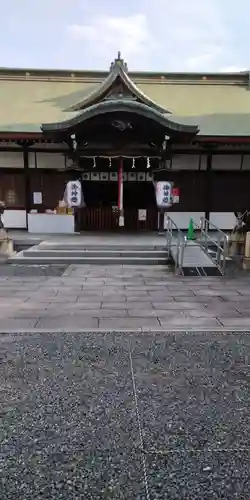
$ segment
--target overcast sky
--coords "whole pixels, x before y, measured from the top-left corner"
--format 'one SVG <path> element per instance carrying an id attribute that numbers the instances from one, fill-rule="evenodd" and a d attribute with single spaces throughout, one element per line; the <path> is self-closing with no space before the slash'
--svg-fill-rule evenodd
<path id="1" fill-rule="evenodd" d="M 1 0 L 0 66 L 84 69 L 107 69 L 119 50 L 131 70 L 172 71 L 232 71 L 250 69 L 250 0 L 244 0 L 22 0 Z"/>

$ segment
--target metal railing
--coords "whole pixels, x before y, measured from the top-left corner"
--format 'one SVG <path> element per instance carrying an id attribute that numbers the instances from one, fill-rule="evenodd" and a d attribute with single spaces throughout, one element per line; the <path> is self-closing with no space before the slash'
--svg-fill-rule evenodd
<path id="1" fill-rule="evenodd" d="M 219 228 L 204 217 L 201 217 L 200 222 L 200 226 L 194 223 L 195 227 L 200 230 L 201 238 L 200 243 L 209 257 L 214 263 L 224 276 L 225 273 L 226 265 L 226 259 L 229 253 L 229 242 L 230 240 L 229 235 L 224 232 Z M 215 245 L 215 257 L 209 252 L 210 244 Z M 208 231 L 213 231 L 216 233 L 211 236 Z"/>
<path id="2" fill-rule="evenodd" d="M 166 235 L 168 255 L 169 256 L 171 255 L 171 251 L 173 236 L 173 230 L 175 233 L 175 239 L 176 253 L 174 257 L 175 267 L 175 273 L 181 273 L 183 268 L 184 257 L 184 253 L 187 243 L 187 239 L 183 232 L 179 229 L 175 222 L 168 216 L 166 218 L 167 225 L 166 230 Z"/>

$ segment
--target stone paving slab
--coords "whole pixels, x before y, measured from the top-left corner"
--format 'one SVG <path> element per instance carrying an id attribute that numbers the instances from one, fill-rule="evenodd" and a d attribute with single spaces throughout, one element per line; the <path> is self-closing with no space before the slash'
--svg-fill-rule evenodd
<path id="1" fill-rule="evenodd" d="M 194 317 L 197 318 L 207 317 L 208 318 L 212 318 L 216 316 L 216 314 L 221 316 L 222 312 L 221 309 L 215 310 L 214 308 L 206 309 L 200 309 L 196 308 L 198 309 L 189 310 L 185 310 L 185 314 L 186 318 Z M 234 310 L 230 308 L 231 309 L 223 309 L 223 314 L 227 314 L 228 319 L 229 318 L 240 318 L 241 316 L 239 311 L 235 309 Z"/>
<path id="2" fill-rule="evenodd" d="M 86 329 L 87 328 L 94 329 L 98 328 L 99 324 L 99 320 L 90 316 L 78 317 L 75 314 L 74 318 L 69 316 L 65 316 L 67 317 L 61 316 L 52 316 L 39 319 L 36 323 L 35 327 L 38 329 L 43 328 L 41 329 L 53 330 L 59 328 L 65 331 L 69 331 L 74 327 L 78 328 L 82 328 Z"/>
<path id="3" fill-rule="evenodd" d="M 143 328 L 141 329 L 148 328 L 159 329 L 160 323 L 157 318 L 147 317 L 125 318 L 117 318 L 111 317 L 107 319 L 99 319 L 99 328 L 107 330 L 119 329 L 121 328 L 126 329 Z"/>
<path id="4" fill-rule="evenodd" d="M 28 300 L 32 301 L 36 300 L 37 304 L 50 303 L 58 303 L 65 304 L 65 302 L 70 303 L 75 303 L 77 300 L 78 296 L 76 295 L 70 295 L 66 298 L 63 296 L 55 295 L 51 295 L 47 294 L 45 290 L 38 296 L 34 295 L 28 296 Z"/>
<path id="5" fill-rule="evenodd" d="M 8 331 L 11 330 L 20 331 L 20 329 L 26 329 L 28 330 L 32 328 L 35 328 L 38 322 L 37 317 L 32 319 L 33 318 L 23 318 L 17 317 L 19 318 L 1 318 L 0 323 L 0 327 L 2 332 L 4 330 Z"/>
<path id="6" fill-rule="evenodd" d="M 33 325 L 40 327 L 45 324 L 52 328 L 61 327 L 72 329 L 74 325 L 80 328 L 85 317 L 88 327 L 119 328 L 175 328 L 216 327 L 226 327 L 241 328 L 250 324 L 250 281 L 244 277 L 231 279 L 216 277 L 193 279 L 174 276 L 163 267 L 159 268 L 115 266 L 97 269 L 92 266 L 70 266 L 69 273 L 62 276 L 39 276 L 25 276 L 22 269 L 22 276 L 0 276 L 0 328 L 13 329 L 19 318 L 24 326 Z"/>
<path id="7" fill-rule="evenodd" d="M 226 316 L 226 317 L 221 316 L 219 319 L 222 325 L 229 327 L 236 328 L 240 326 L 243 327 L 250 328 L 250 315 L 246 316 L 248 317 L 230 317 Z"/>
<path id="8" fill-rule="evenodd" d="M 73 312 L 89 310 L 90 311 L 98 311 L 100 308 L 101 310 L 102 302 L 99 301 L 99 296 L 96 301 L 92 301 L 91 299 L 87 298 L 86 299 L 81 301 L 77 300 L 76 302 L 64 303 L 63 306 L 63 310 L 68 312 L 66 313 L 72 312 L 73 315 L 75 313 Z M 47 307 L 48 311 L 52 311 L 56 309 L 58 310 L 62 310 L 62 306 L 60 304 L 56 303 L 48 303 Z"/>
<path id="9" fill-rule="evenodd" d="M 114 309 L 125 309 L 123 308 L 130 309 L 143 309 L 142 315 L 143 314 L 145 314 L 145 309 L 147 310 L 152 308 L 152 306 L 151 302 L 147 301 L 141 302 L 135 301 L 131 301 L 129 302 L 125 300 L 126 301 L 118 302 L 113 302 L 111 301 L 107 302 L 105 297 L 105 302 L 102 302 L 102 309 L 103 309 L 107 308 L 111 310 Z"/>
<path id="10" fill-rule="evenodd" d="M 202 328 L 206 328 L 215 329 L 219 326 L 223 326 L 223 323 L 219 321 L 219 319 L 213 317 L 205 318 L 204 317 L 198 318 L 188 318 L 181 316 L 176 316 L 172 318 L 167 318 L 164 316 L 158 318 L 161 326 L 164 330 L 165 328 L 169 329 L 177 327 L 184 329 L 182 330 L 187 330 L 190 328 L 195 328 L 197 329 Z"/>

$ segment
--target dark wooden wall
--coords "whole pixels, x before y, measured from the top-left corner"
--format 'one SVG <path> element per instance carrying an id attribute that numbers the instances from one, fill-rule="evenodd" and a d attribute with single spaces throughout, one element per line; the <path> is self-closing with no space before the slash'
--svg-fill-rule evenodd
<path id="1" fill-rule="evenodd" d="M 250 172 L 218 172 L 211 172 L 211 183 L 210 206 L 210 212 L 216 212 L 241 211 L 241 210 L 250 209 Z"/>
<path id="2" fill-rule="evenodd" d="M 180 203 L 171 209 L 175 211 L 204 211 L 208 209 L 212 212 L 220 212 L 239 211 L 246 208 L 250 209 L 250 171 L 242 172 L 213 171 L 209 174 L 204 171 L 180 171 L 167 174 L 164 171 L 164 177 L 174 182 L 180 188 Z M 75 178 L 75 175 L 68 172 L 60 172 L 53 170 L 40 170 L 30 169 L 30 200 L 31 208 L 35 208 L 41 210 L 55 208 L 58 202 L 63 196 L 66 183 L 70 178 Z M 8 208 L 26 209 L 25 192 L 25 182 L 24 171 L 19 169 L 0 169 L 0 200 L 4 200 Z M 138 208 L 145 208 L 148 206 L 147 199 L 150 189 L 145 187 L 147 183 L 138 183 L 137 191 L 141 189 L 140 199 Z M 32 196 L 33 191 L 41 191 L 43 194 L 43 202 L 42 206 L 34 206 Z M 116 183 L 112 181 L 110 189 L 114 196 L 116 192 Z M 102 195 L 102 187 L 98 190 L 92 186 L 92 191 L 98 191 L 99 202 Z M 129 183 L 127 185 L 124 190 L 124 197 L 130 192 Z M 88 198 L 87 191 L 87 183 L 83 186 L 86 191 L 86 199 Z M 150 197 L 150 206 L 152 206 L 152 199 L 151 192 Z M 106 185 L 106 198 L 109 189 Z M 142 200 L 145 195 L 145 204 Z M 94 184 L 90 182 L 89 185 Z"/>
<path id="3" fill-rule="evenodd" d="M 37 170 L 31 172 L 30 185 L 31 196 L 30 201 L 32 207 L 42 211 L 45 209 L 54 209 L 58 205 L 58 201 L 62 199 L 64 194 L 65 187 L 67 182 L 71 178 L 71 174 L 68 172 L 59 172 L 52 170 Z M 33 205 L 32 193 L 38 191 L 42 192 L 43 196 L 43 204 L 38 206 Z"/>
<path id="4" fill-rule="evenodd" d="M 0 170 L 0 200 L 5 202 L 8 208 L 23 209 L 25 208 L 25 185 L 24 172 L 20 170 L 16 171 L 8 169 L 9 170 Z"/>
<path id="5" fill-rule="evenodd" d="M 39 209 L 39 211 L 43 211 L 45 209 L 51 209 L 56 207 L 59 200 L 63 198 L 64 191 L 67 181 L 71 178 L 71 174 L 68 172 L 58 172 L 54 170 L 40 170 L 30 169 L 29 173 L 30 179 L 30 204 L 31 208 Z M 25 190 L 25 180 L 24 171 L 19 169 L 0 169 L 0 200 L 5 201 L 7 208 L 18 209 L 26 209 Z M 43 196 L 43 204 L 38 206 L 33 205 L 33 192 L 42 192 Z"/>
<path id="6" fill-rule="evenodd" d="M 168 174 L 167 179 L 174 182 L 175 186 L 179 188 L 180 192 L 180 200 L 179 204 L 174 205 L 171 210 L 176 212 L 177 211 L 184 212 L 182 211 L 197 212 L 205 210 L 205 202 L 206 180 L 206 172 L 192 171 L 179 171 Z"/>

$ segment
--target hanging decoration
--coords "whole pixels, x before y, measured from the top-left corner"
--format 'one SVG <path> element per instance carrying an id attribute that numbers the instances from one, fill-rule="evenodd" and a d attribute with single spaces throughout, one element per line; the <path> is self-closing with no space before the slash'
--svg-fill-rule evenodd
<path id="1" fill-rule="evenodd" d="M 147 163 L 146 167 L 148 170 L 151 166 L 150 162 L 150 158 L 148 156 L 147 158 Z"/>
<path id="2" fill-rule="evenodd" d="M 93 157 L 93 168 L 96 168 L 96 157 Z"/>
<path id="3" fill-rule="evenodd" d="M 109 157 L 109 168 L 113 167 L 112 166 L 112 159 L 113 158 Z"/>
<path id="4" fill-rule="evenodd" d="M 135 159 L 133 156 L 132 161 L 132 169 L 136 168 L 135 167 Z"/>

